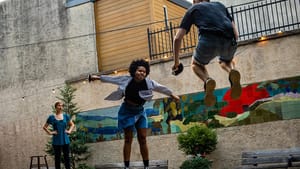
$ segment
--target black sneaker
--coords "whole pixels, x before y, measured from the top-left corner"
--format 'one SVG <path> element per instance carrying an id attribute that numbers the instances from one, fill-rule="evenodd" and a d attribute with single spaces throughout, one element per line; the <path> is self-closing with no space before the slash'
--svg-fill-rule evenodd
<path id="1" fill-rule="evenodd" d="M 92 78 L 91 80 L 91 75 L 89 73 L 87 80 L 88 78 L 88 82 L 91 82 Z"/>
<path id="2" fill-rule="evenodd" d="M 209 78 L 205 81 L 204 88 L 205 89 L 204 104 L 207 106 L 211 106 L 215 105 L 216 101 L 216 97 L 214 96 L 214 92 L 216 85 L 216 83 L 214 79 Z"/>
<path id="3" fill-rule="evenodd" d="M 229 74 L 229 79 L 231 86 L 231 97 L 232 99 L 236 99 L 240 97 L 242 92 L 242 88 L 240 82 L 240 77 L 241 79 L 240 73 L 236 70 L 232 69 Z"/>

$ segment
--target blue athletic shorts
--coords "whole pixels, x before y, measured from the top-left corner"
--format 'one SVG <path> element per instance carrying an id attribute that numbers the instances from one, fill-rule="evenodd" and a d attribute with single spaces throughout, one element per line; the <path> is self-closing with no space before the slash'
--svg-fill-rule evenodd
<path id="1" fill-rule="evenodd" d="M 232 60 L 237 48 L 237 45 L 234 39 L 224 37 L 216 34 L 211 34 L 207 33 L 205 34 L 204 34 L 199 37 L 198 44 L 195 50 L 193 55 L 193 59 L 197 62 L 204 65 L 208 64 L 211 60 L 218 56 L 221 61 L 229 62 Z"/>
<path id="2" fill-rule="evenodd" d="M 118 114 L 118 126 L 121 130 L 122 129 L 128 128 L 134 130 L 140 128 L 148 128 L 147 116 L 143 106 L 133 106 L 129 105 L 124 102 L 120 107 Z"/>

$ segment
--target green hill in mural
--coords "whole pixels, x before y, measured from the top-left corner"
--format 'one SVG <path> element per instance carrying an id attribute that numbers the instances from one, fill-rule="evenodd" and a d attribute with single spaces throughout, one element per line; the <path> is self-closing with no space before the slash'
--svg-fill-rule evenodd
<path id="1" fill-rule="evenodd" d="M 291 119 L 300 118 L 300 112 L 299 114 L 300 106 L 300 98 L 296 99 L 280 100 L 275 100 L 262 104 L 255 109 L 264 109 L 272 112 L 277 114 L 284 120 Z"/>
<path id="2" fill-rule="evenodd" d="M 280 120 L 292 119 L 296 118 L 300 118 L 300 112 L 299 114 L 300 106 L 300 98 L 286 97 L 288 96 L 285 95 L 281 96 L 276 96 L 268 99 L 260 100 L 262 101 L 259 100 L 252 105 L 251 106 L 249 116 L 242 120 L 234 122 L 229 126 L 243 125 L 248 124 L 252 124 L 266 122 Z"/>
<path id="3" fill-rule="evenodd" d="M 267 110 L 258 108 L 258 109 L 251 111 L 250 110 L 249 116 L 244 119 L 240 121 L 237 121 L 231 124 L 230 126 L 235 126 L 251 124 L 261 123 L 265 122 L 281 120 L 281 117 L 277 114 Z"/>

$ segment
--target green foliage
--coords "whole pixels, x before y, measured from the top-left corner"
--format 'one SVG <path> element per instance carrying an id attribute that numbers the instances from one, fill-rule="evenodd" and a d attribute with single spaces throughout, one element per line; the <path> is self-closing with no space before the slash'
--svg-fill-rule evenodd
<path id="1" fill-rule="evenodd" d="M 195 158 L 187 160 L 184 161 L 180 167 L 180 169 L 210 169 L 211 165 L 212 167 L 212 162 L 205 158 L 197 157 L 195 157 Z"/>
<path id="2" fill-rule="evenodd" d="M 74 91 L 75 93 L 76 89 L 71 87 L 70 85 L 66 85 L 61 89 L 59 89 L 61 98 L 60 96 L 56 98 L 63 102 L 64 105 L 63 110 L 65 113 L 69 114 L 72 119 L 78 112 L 79 114 L 79 108 L 77 108 L 77 103 L 74 103 L 73 101 L 75 97 Z"/>
<path id="3" fill-rule="evenodd" d="M 85 164 L 78 164 L 80 165 L 76 168 L 79 169 L 94 169 L 94 167 L 90 167 Z"/>
<path id="4" fill-rule="evenodd" d="M 78 128 L 70 134 L 70 148 L 71 168 L 74 169 L 94 169 L 84 164 L 80 164 L 84 161 L 87 160 L 90 156 L 89 148 L 87 144 L 89 142 L 91 142 L 92 138 L 90 134 L 88 133 L 86 128 L 82 127 L 81 127 L 79 128 Z M 80 123 L 80 121 L 76 119 L 77 112 L 78 114 L 79 112 L 79 108 L 77 107 L 77 103 L 72 102 L 74 101 L 75 96 L 74 92 L 77 90 L 69 85 L 65 85 L 61 90 L 60 88 L 60 97 L 56 97 L 64 104 L 63 112 L 69 114 L 75 125 Z M 52 156 L 54 156 L 54 151 L 52 145 L 52 140 L 51 140 L 47 143 L 46 148 L 46 153 Z M 56 109 L 52 106 L 53 110 L 54 113 Z M 62 162 L 64 161 L 62 155 Z"/>
<path id="5" fill-rule="evenodd" d="M 188 129 L 186 133 L 182 133 L 178 135 L 177 139 L 179 143 L 179 149 L 183 151 L 187 155 L 192 155 L 196 156 L 198 154 L 208 154 L 215 150 L 216 149 L 217 139 L 217 135 L 215 131 L 203 125 L 199 126 L 200 125 L 196 125 Z"/>
<path id="6" fill-rule="evenodd" d="M 46 147 L 45 152 L 51 156 L 54 156 L 54 151 L 52 145 L 52 139 L 50 139 L 46 145 Z"/>

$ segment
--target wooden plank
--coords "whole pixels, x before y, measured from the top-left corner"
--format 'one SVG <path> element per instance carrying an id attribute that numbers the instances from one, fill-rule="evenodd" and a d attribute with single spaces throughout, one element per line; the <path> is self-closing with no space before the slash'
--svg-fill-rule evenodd
<path id="1" fill-rule="evenodd" d="M 288 162 L 288 156 L 286 157 L 270 157 L 256 158 L 252 158 L 242 159 L 242 165 L 247 165 L 258 164 L 262 164 L 277 163 L 283 163 L 287 164 Z"/>
<path id="2" fill-rule="evenodd" d="M 254 165 L 250 166 L 252 165 L 248 166 L 242 166 L 241 169 L 271 169 L 282 168 L 286 168 L 288 167 L 287 164 L 272 164 L 268 165 L 264 165 L 252 166 Z"/>
<path id="3" fill-rule="evenodd" d="M 149 163 L 149 169 L 168 169 L 168 160 L 150 160 Z M 122 169 L 124 168 L 124 164 L 122 163 L 107 163 L 109 164 L 105 164 L 95 165 L 95 169 Z M 141 161 L 137 161 L 135 162 L 130 162 L 130 169 L 143 169 L 144 167 L 143 162 Z"/>
<path id="4" fill-rule="evenodd" d="M 266 156 L 275 155 L 279 156 L 278 155 L 284 156 L 292 154 L 295 155 L 300 155 L 300 148 L 292 148 L 290 149 L 281 149 L 265 150 L 254 151 L 244 152 L 242 154 L 242 158 L 259 157 Z"/>
<path id="5" fill-rule="evenodd" d="M 291 158 L 291 161 L 294 162 L 300 162 L 300 156 L 298 155 L 290 155 L 292 156 L 286 155 L 288 156 L 273 156 L 265 157 L 267 156 L 255 158 L 243 158 L 242 160 L 242 164 L 252 164 L 269 163 L 274 163 L 272 162 L 283 163 L 288 162 L 288 159 Z"/>
<path id="6" fill-rule="evenodd" d="M 274 164 L 264 165 L 260 165 L 256 166 L 250 165 L 241 166 L 235 169 L 274 169 L 279 168 L 283 169 L 281 168 L 295 169 L 299 169 L 300 165 L 300 163 L 296 163 L 291 165 L 293 166 L 288 168 L 288 165 L 286 164 Z"/>
<path id="7" fill-rule="evenodd" d="M 283 149 L 263 150 L 244 152 L 242 154 L 242 162 L 240 163 L 243 165 L 238 168 L 240 169 L 264 169 L 279 168 L 298 167 L 299 169 L 300 163 L 300 148 L 296 147 L 298 148 Z"/>

